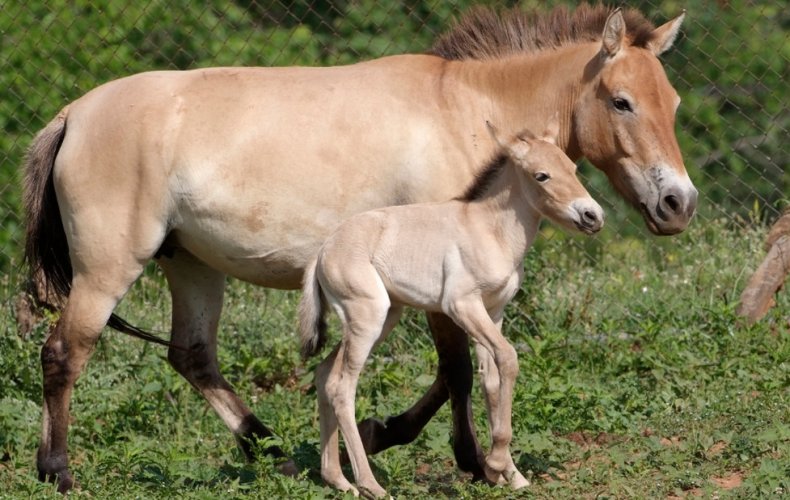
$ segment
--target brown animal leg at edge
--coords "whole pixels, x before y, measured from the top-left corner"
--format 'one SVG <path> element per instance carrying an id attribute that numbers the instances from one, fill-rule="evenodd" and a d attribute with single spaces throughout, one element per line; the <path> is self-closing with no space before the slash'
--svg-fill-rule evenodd
<path id="1" fill-rule="evenodd" d="M 85 366 L 105 324 L 121 293 L 114 289 L 100 290 L 95 281 L 78 275 L 74 280 L 69 298 L 61 316 L 41 350 L 41 362 L 43 374 L 42 436 L 37 455 L 38 480 L 56 482 L 60 493 L 65 493 L 73 487 L 74 481 L 68 467 L 67 435 L 70 417 L 70 402 L 75 383 Z M 123 282 L 119 287 L 123 291 L 129 286 Z"/>
<path id="2" fill-rule="evenodd" d="M 357 425 L 367 454 L 372 455 L 396 445 L 411 443 L 444 403 L 450 398 L 453 418 L 453 447 L 456 460 L 460 469 L 473 474 L 475 480 L 485 480 L 482 464 L 484 456 L 476 436 L 472 418 L 471 401 L 471 390 L 473 382 L 473 373 L 467 334 L 445 315 L 438 313 L 429 313 L 427 317 L 439 358 L 439 364 L 437 378 L 427 392 L 416 404 L 400 415 L 388 417 L 384 422 L 371 418 L 364 420 Z"/>

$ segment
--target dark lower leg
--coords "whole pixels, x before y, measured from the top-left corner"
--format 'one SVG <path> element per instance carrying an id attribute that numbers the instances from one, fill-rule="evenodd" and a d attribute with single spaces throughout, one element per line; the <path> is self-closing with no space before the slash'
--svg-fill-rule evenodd
<path id="1" fill-rule="evenodd" d="M 484 478 L 482 466 L 483 454 L 476 437 L 472 421 L 471 402 L 470 396 L 473 379 L 471 359 L 469 352 L 467 334 L 449 318 L 440 314 L 430 314 L 428 318 L 439 358 L 439 367 L 437 378 L 428 391 L 416 404 L 400 415 L 389 417 L 383 421 L 371 418 L 362 421 L 357 425 L 367 454 L 374 454 L 393 446 L 412 442 L 444 403 L 450 398 L 453 417 L 453 443 L 454 453 L 460 469 L 474 474 L 475 480 Z"/>
<path id="2" fill-rule="evenodd" d="M 473 371 L 467 334 L 448 317 L 442 314 L 430 314 L 428 318 L 439 358 L 439 375 L 448 390 L 453 418 L 453 451 L 460 470 L 473 473 L 475 480 L 485 479 L 483 464 L 484 455 L 477 439 L 473 423 L 471 399 L 471 391 L 473 384 Z"/>
<path id="3" fill-rule="evenodd" d="M 68 430 L 70 398 L 76 376 L 69 365 L 69 347 L 60 333 L 60 326 L 56 329 L 42 348 L 41 355 L 44 400 L 43 413 L 43 425 L 41 442 L 37 455 L 38 480 L 57 483 L 59 493 L 65 493 L 73 487 L 74 481 L 68 468 L 67 434 Z"/>

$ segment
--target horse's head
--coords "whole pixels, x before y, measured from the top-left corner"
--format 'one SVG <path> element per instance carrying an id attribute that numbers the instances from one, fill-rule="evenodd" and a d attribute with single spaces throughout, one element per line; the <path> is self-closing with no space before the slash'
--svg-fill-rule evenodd
<path id="1" fill-rule="evenodd" d="M 695 211 L 698 193 L 687 174 L 674 131 L 675 115 L 680 99 L 668 80 L 657 56 L 669 48 L 674 41 L 683 18 L 683 14 L 653 31 L 643 40 L 636 41 L 626 36 L 626 28 L 622 13 L 619 9 L 609 15 L 604 28 L 600 51 L 587 65 L 582 89 L 574 111 L 573 125 L 579 153 L 605 172 L 611 182 L 623 197 L 640 210 L 649 229 L 655 234 L 668 235 L 679 233 L 686 228 Z"/>
<path id="2" fill-rule="evenodd" d="M 546 129 L 539 137 L 525 130 L 508 141 L 503 142 L 494 126 L 487 122 L 490 133 L 501 149 L 519 173 L 519 181 L 526 201 L 544 217 L 561 226 L 589 234 L 597 233 L 604 225 L 604 211 L 590 195 L 576 176 L 576 166 L 566 154 L 556 145 L 559 132 L 559 121 L 556 114 L 548 124 Z"/>

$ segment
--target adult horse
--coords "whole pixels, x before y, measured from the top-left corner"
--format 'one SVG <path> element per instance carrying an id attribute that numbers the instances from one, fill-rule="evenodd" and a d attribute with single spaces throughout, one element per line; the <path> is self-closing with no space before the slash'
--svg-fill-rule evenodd
<path id="1" fill-rule="evenodd" d="M 586 157 L 605 173 L 621 195 L 641 211 L 648 228 L 657 235 L 682 232 L 695 210 L 697 193 L 687 175 L 674 134 L 674 114 L 679 101 L 656 56 L 672 45 L 683 16 L 655 29 L 640 13 L 583 5 L 572 13 L 562 9 L 535 16 L 513 11 L 500 16 L 483 9 L 475 10 L 438 42 L 431 55 L 392 56 L 343 67 L 315 68 L 215 68 L 138 74 L 102 85 L 66 107 L 35 137 L 26 164 L 25 199 L 27 215 L 26 259 L 67 302 L 41 353 L 44 398 L 42 436 L 37 458 L 39 478 L 57 481 L 60 492 L 74 485 L 68 466 L 67 435 L 71 392 L 105 324 L 138 334 L 111 313 L 151 258 L 162 267 L 171 291 L 173 307 L 169 362 L 203 395 L 237 437 L 248 456 L 252 439 L 271 435 L 218 372 L 216 338 L 226 275 L 271 288 L 299 288 L 303 272 L 327 234 L 349 215 L 375 207 L 453 198 L 461 193 L 495 149 L 485 130 L 486 118 L 498 124 L 506 135 L 525 128 L 538 129 L 559 109 L 559 145 L 574 159 Z M 453 403 L 456 458 L 461 468 L 481 475 L 481 454 L 470 419 L 471 364 L 465 333 L 441 314 L 428 316 L 440 359 L 438 380 L 412 410 L 384 425 L 371 419 L 361 425 L 369 453 L 410 438 L 450 396 Z M 286 460 L 280 468 L 291 473 L 295 465 Z M 284 455 L 274 446 L 267 452 Z"/>

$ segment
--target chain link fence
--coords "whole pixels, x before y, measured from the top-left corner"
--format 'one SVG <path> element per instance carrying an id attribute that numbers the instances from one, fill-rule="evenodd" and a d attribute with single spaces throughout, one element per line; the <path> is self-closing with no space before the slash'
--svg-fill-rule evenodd
<path id="1" fill-rule="evenodd" d="M 36 1 L 0 0 L 0 86 L 4 98 L 0 99 L 0 210 L 4 214 L 0 228 L 0 265 L 9 284 L 17 283 L 23 241 L 21 217 L 21 167 L 25 151 L 33 137 L 64 105 L 102 83 L 128 74 L 155 69 L 180 69 L 224 65 L 330 65 L 345 64 L 390 54 L 427 51 L 436 37 L 473 4 L 485 3 L 497 7 L 546 8 L 562 2 L 492 2 L 413 0 L 389 3 L 378 0 L 299 0 L 291 2 L 245 0 L 194 2 L 186 0 L 125 2 L 120 0 Z M 678 118 L 678 135 L 690 175 L 700 191 L 698 225 L 712 219 L 769 222 L 776 218 L 790 198 L 790 177 L 785 169 L 790 159 L 790 110 L 788 106 L 790 71 L 790 12 L 783 1 L 630 1 L 658 25 L 687 9 L 681 37 L 663 59 L 670 79 L 683 99 Z M 634 237 L 654 243 L 633 211 L 618 205 L 608 207 L 609 223 L 617 237 Z M 606 192 L 598 199 L 615 200 L 603 176 L 592 168 L 581 169 L 592 189 Z"/>

